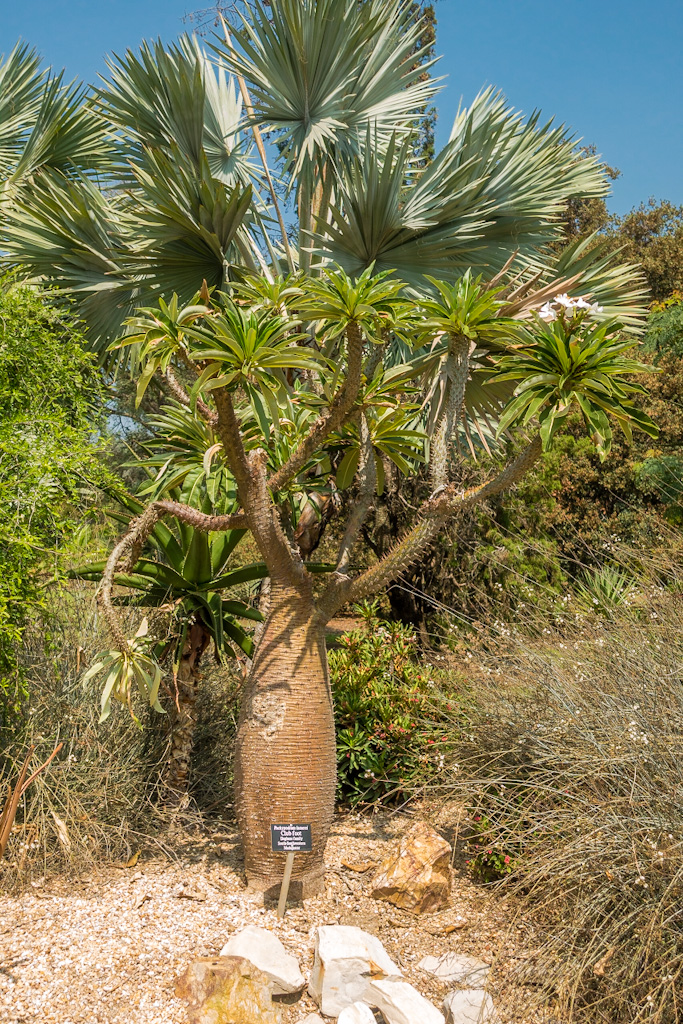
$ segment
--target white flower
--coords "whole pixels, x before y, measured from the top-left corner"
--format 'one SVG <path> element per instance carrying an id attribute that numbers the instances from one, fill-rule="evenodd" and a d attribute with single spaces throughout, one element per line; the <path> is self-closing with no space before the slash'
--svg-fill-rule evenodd
<path id="1" fill-rule="evenodd" d="M 551 321 L 557 318 L 558 311 L 562 306 L 566 311 L 579 310 L 585 310 L 595 315 L 599 314 L 603 312 L 603 308 L 596 302 L 592 304 L 588 302 L 586 298 L 581 296 L 575 298 L 570 296 L 566 293 L 560 293 L 551 301 L 547 301 L 540 309 L 538 314 L 542 320 Z"/>

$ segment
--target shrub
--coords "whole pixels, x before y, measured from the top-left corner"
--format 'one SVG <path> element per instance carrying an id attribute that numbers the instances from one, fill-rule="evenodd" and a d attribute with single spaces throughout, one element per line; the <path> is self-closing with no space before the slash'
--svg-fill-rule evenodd
<path id="1" fill-rule="evenodd" d="M 338 760 L 338 795 L 340 800 L 351 804 L 368 803 L 385 798 L 398 799 L 409 791 L 443 760 L 439 750 L 446 739 L 440 718 L 433 713 L 436 688 L 427 671 L 415 662 L 417 640 L 412 627 L 379 619 L 376 602 L 355 609 L 363 618 L 362 625 L 341 638 L 337 649 L 330 651 L 329 658 L 332 688 L 335 700 Z M 453 720 L 457 717 L 454 697 L 444 705 Z"/>
<path id="2" fill-rule="evenodd" d="M 29 688 L 23 716 L 0 731 L 0 804 L 31 746 L 35 747 L 31 768 L 43 762 L 60 740 L 64 747 L 47 770 L 32 783 L 22 800 L 5 858 L 0 863 L 0 889 L 21 888 L 34 878 L 62 871 L 77 872 L 106 861 L 122 862 L 145 846 L 162 852 L 174 843 L 173 832 L 179 825 L 190 828 L 199 823 L 203 814 L 219 817 L 230 811 L 232 796 L 232 756 L 239 694 L 237 669 L 233 674 L 223 666 L 208 664 L 197 699 L 197 722 L 190 778 L 190 803 L 181 807 L 164 805 L 163 771 L 169 752 L 169 715 L 160 716 L 149 708 L 142 708 L 140 728 L 124 708 L 100 725 L 100 688 L 97 681 L 83 685 L 83 670 L 105 643 L 104 627 L 95 604 L 95 586 L 81 581 L 48 591 L 43 612 L 51 625 L 47 634 L 38 620 L 28 624 L 23 635 L 21 667 Z M 123 611 L 130 631 L 139 618 L 139 608 Z M 167 710 L 171 710 L 171 697 L 164 692 L 161 699 Z"/>
<path id="3" fill-rule="evenodd" d="M 70 534 L 80 523 L 90 497 L 87 492 L 88 483 L 103 478 L 104 472 L 97 453 L 102 446 L 97 430 L 101 423 L 105 395 L 94 360 L 84 352 L 76 324 L 29 288 L 3 289 L 0 281 L 0 726 L 8 724 L 19 712 L 27 694 L 18 659 L 18 651 L 26 624 L 43 607 L 45 577 L 54 576 L 57 550 L 64 535 Z"/>
<path id="4" fill-rule="evenodd" d="M 610 622 L 589 619 L 533 643 L 512 633 L 472 668 L 472 707 L 465 744 L 458 729 L 448 750 L 449 791 L 467 799 L 471 813 L 470 853 L 472 870 L 483 879 L 503 878 L 499 883 L 532 911 L 545 936 L 524 962 L 544 996 L 555 1002 L 562 1019 L 630 1024 L 633 1020 L 672 1024 L 681 1020 L 680 997 L 683 985 L 683 616 L 679 594 L 660 588 L 649 590 L 647 609 L 613 608 Z"/>

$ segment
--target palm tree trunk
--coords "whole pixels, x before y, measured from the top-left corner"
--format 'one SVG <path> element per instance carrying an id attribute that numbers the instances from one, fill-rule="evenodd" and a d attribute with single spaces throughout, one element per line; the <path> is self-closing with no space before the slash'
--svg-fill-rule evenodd
<path id="1" fill-rule="evenodd" d="M 312 597 L 273 581 L 269 610 L 245 687 L 236 742 L 235 780 L 237 817 L 244 850 L 247 878 L 251 887 L 274 895 L 283 877 L 285 855 L 271 851 L 271 824 L 310 823 L 314 850 L 296 856 L 291 889 L 294 898 L 306 898 L 319 891 L 323 883 L 323 856 L 333 817 L 336 780 L 335 729 L 325 644 L 324 621 L 317 615 Z"/>
<path id="2" fill-rule="evenodd" d="M 177 678 L 177 703 L 171 714 L 170 731 L 170 752 L 164 775 L 165 803 L 181 803 L 188 793 L 190 767 L 196 724 L 196 703 L 199 680 L 199 661 L 211 637 L 200 624 L 196 623 L 189 628 L 178 669 Z"/>

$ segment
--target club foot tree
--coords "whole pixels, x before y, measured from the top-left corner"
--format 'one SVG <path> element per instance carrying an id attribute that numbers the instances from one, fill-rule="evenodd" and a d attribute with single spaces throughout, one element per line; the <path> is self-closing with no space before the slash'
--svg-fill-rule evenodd
<path id="1" fill-rule="evenodd" d="M 499 494 L 522 479 L 549 446 L 570 409 L 578 407 L 598 448 L 607 451 L 611 437 L 610 418 L 628 432 L 632 424 L 655 434 L 654 426 L 628 399 L 637 388 L 627 375 L 646 368 L 626 355 L 634 341 L 620 337 L 620 324 L 604 319 L 584 299 L 542 303 L 539 314 L 515 320 L 516 303 L 501 283 L 488 288 L 468 273 L 453 286 L 431 281 L 434 294 L 406 304 L 401 283 L 368 271 L 355 281 L 329 269 L 321 277 L 265 283 L 246 279 L 208 304 L 179 309 L 173 322 L 150 308 L 134 320 L 142 367 L 175 357 L 197 375 L 196 398 L 221 439 L 223 457 L 235 482 L 241 511 L 230 517 L 204 517 L 201 528 L 215 531 L 247 525 L 270 576 L 270 602 L 243 694 L 236 746 L 236 805 L 250 884 L 265 891 L 278 884 L 282 857 L 270 850 L 270 824 L 300 820 L 312 824 L 313 853 L 300 861 L 295 877 L 304 897 L 320 886 L 324 851 L 333 815 L 335 784 L 334 720 L 325 645 L 325 625 L 343 606 L 377 594 L 418 559 L 443 527 L 462 511 Z M 353 552 L 376 495 L 382 457 L 391 457 L 402 473 L 415 472 L 424 457 L 425 432 L 404 426 L 406 411 L 416 413 L 415 379 L 432 376 L 443 360 L 455 370 L 446 380 L 432 431 L 430 469 L 434 489 L 405 534 L 381 560 L 361 572 L 353 569 Z M 488 481 L 465 490 L 449 478 L 449 440 L 463 422 L 468 376 L 473 371 L 495 388 L 519 380 L 515 395 L 499 405 L 499 431 L 527 425 L 531 433 L 515 457 Z M 313 484 L 322 465 L 328 487 L 340 481 L 345 460 L 355 466 L 355 500 L 341 535 L 334 573 L 319 577 L 310 571 L 293 539 L 291 495 Z M 136 551 L 164 513 L 189 522 L 198 514 L 183 505 L 155 502 L 136 520 L 108 559 L 101 599 L 117 630 L 110 588 L 122 558 Z M 392 335 L 412 342 L 410 356 L 388 367 L 378 365 L 372 378 L 364 372 Z M 393 448 L 383 431 L 388 413 L 394 419 Z M 489 365 L 478 372 L 471 358 L 486 351 Z M 301 414 L 296 422 L 284 416 L 295 404 Z"/>
<path id="2" fill-rule="evenodd" d="M 569 409 L 578 407 L 598 448 L 608 450 L 612 424 L 654 430 L 628 400 L 639 365 L 626 354 L 642 312 L 643 288 L 634 267 L 621 266 L 588 239 L 554 252 L 567 200 L 606 195 L 609 182 L 596 158 L 582 155 L 564 127 L 520 117 L 491 89 L 458 114 L 448 143 L 425 169 L 415 158 L 421 116 L 438 89 L 416 47 L 422 30 L 412 3 L 393 0 L 283 0 L 275 5 L 249 4 L 241 27 L 215 41 L 210 58 L 189 38 L 166 50 L 160 43 L 112 62 L 110 79 L 88 99 L 83 117 L 97 115 L 114 154 L 107 176 L 51 169 L 2 207 L 2 244 L 14 263 L 74 297 L 103 360 L 133 367 L 142 393 L 153 374 L 188 377 L 173 393 L 197 421 L 210 425 L 218 440 L 204 452 L 209 462 L 218 447 L 237 492 L 238 509 L 226 519 L 206 518 L 205 530 L 249 529 L 271 579 L 270 603 L 245 690 L 236 744 L 237 807 L 250 883 L 267 890 L 281 877 L 282 856 L 270 853 L 269 825 L 279 820 L 312 822 L 314 853 L 298 859 L 295 876 L 305 894 L 319 886 L 334 797 L 334 731 L 324 640 L 325 625 L 345 604 L 376 594 L 414 562 L 457 513 L 513 487 L 550 446 Z M 401 537 L 376 564 L 360 570 L 353 563 L 358 537 L 388 473 L 411 475 L 427 462 L 430 492 Z M 296 542 L 298 526 L 312 504 L 347 490 L 347 520 L 331 520 L 340 540 L 333 573 L 317 577 Z M 138 657 L 118 626 L 111 587 L 164 513 L 188 523 L 197 510 L 177 504 L 171 512 L 155 503 L 136 520 L 110 556 L 100 594 L 117 645 L 133 665 Z M 472 451 L 513 446 L 509 462 L 486 482 L 465 488 L 468 469 L 457 443 Z M 277 142 L 277 168 L 266 168 L 261 129 Z M 289 198 L 295 224 L 287 235 L 281 193 Z M 112 357 L 112 341 L 128 334 Z M 249 148 L 252 136 L 262 164 Z"/>

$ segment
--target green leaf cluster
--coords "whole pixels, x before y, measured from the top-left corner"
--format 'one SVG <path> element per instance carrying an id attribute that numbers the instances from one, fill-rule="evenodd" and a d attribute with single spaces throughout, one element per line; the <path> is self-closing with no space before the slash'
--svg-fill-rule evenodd
<path id="1" fill-rule="evenodd" d="M 539 318 L 533 332 L 527 328 L 520 330 L 520 342 L 512 351 L 497 360 L 497 381 L 518 380 L 515 396 L 499 420 L 499 433 L 513 425 L 525 425 L 538 416 L 544 450 L 548 450 L 560 425 L 575 405 L 579 407 L 590 436 L 603 459 L 610 449 L 612 439 L 611 416 L 630 440 L 633 425 L 654 438 L 659 431 L 650 417 L 635 405 L 629 396 L 644 393 L 644 388 L 631 379 L 632 374 L 646 372 L 650 367 L 626 355 L 633 347 L 633 341 L 620 335 L 620 324 L 614 321 L 598 322 L 588 319 L 582 311 L 546 323 Z"/>
<path id="2" fill-rule="evenodd" d="M 331 683 L 334 696 L 337 737 L 338 791 L 340 799 L 353 805 L 384 799 L 399 800 L 409 792 L 417 779 L 438 768 L 440 745 L 445 739 L 443 723 L 433 712 L 435 688 L 427 673 L 417 663 L 417 639 L 412 627 L 379 619 L 376 603 L 356 608 L 363 621 L 357 628 L 341 637 L 336 647 L 329 652 Z M 457 710 L 457 698 L 453 697 L 447 708 L 452 719 Z"/>
<path id="3" fill-rule="evenodd" d="M 146 653 L 146 636 L 148 629 L 148 621 L 144 619 L 135 637 L 130 641 L 127 651 L 109 650 L 96 655 L 93 665 L 84 673 L 82 681 L 84 685 L 102 673 L 106 673 L 101 700 L 100 724 L 110 716 L 112 698 L 127 704 L 131 710 L 131 716 L 140 724 L 132 709 L 131 698 L 131 688 L 136 685 L 143 700 L 147 700 L 152 708 L 159 713 L 165 713 L 158 700 L 158 693 L 162 675 L 159 664 Z"/>

